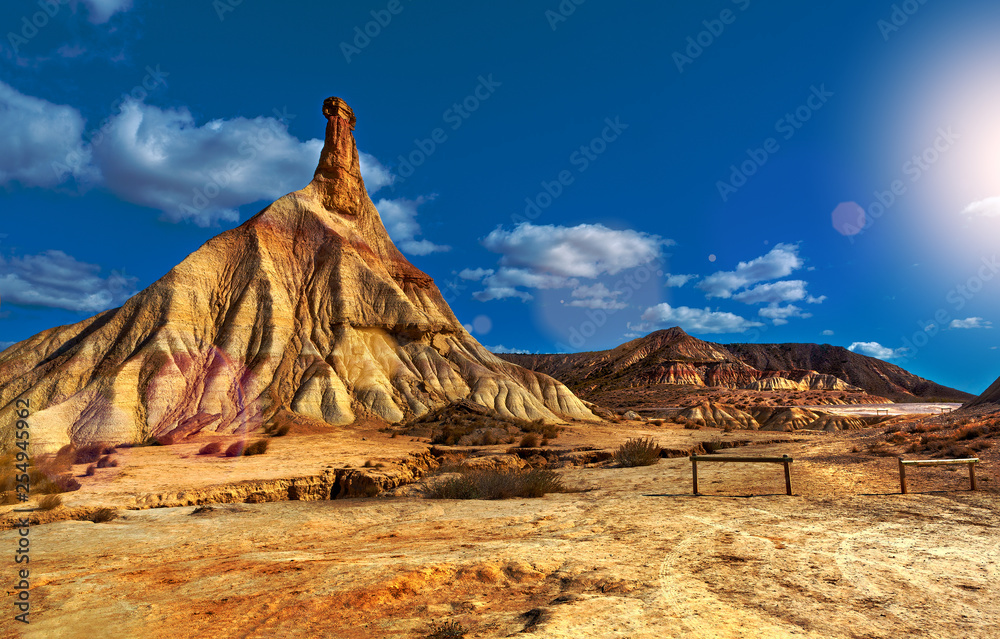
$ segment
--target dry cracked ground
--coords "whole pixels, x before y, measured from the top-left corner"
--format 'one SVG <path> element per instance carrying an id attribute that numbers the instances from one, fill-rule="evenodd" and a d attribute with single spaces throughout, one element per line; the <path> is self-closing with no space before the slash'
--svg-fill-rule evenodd
<path id="1" fill-rule="evenodd" d="M 565 467 L 557 472 L 580 492 L 502 501 L 450 501 L 403 497 L 219 504 L 199 514 L 190 506 L 125 511 L 112 522 L 58 521 L 31 528 L 32 622 L 28 627 L 11 621 L 10 590 L 0 628 L 4 637 L 345 637 L 427 637 L 434 623 L 458 622 L 470 637 L 977 637 L 996 637 L 1000 618 L 998 503 L 996 464 L 980 468 L 980 491 L 970 492 L 965 470 L 918 469 L 910 477 L 911 495 L 899 495 L 895 459 L 850 454 L 860 434 L 793 433 L 786 442 L 739 448 L 740 454 L 792 454 L 793 497 L 785 496 L 781 466 L 760 464 L 702 464 L 699 469 L 701 496 L 691 496 L 690 462 L 681 456 L 643 468 Z M 78 502 L 138 491 L 136 478 L 170 454 L 183 470 L 171 476 L 177 487 L 212 484 L 212 468 L 241 468 L 213 460 L 182 459 L 169 449 L 134 449 L 121 468 L 79 491 Z M 664 445 L 682 448 L 720 433 L 664 429 L 635 424 L 572 429 L 554 443 L 568 447 L 590 441 L 612 446 L 634 432 L 654 434 Z M 315 436 L 283 437 L 258 463 L 328 457 Z M 426 450 L 426 444 L 367 433 L 365 442 L 343 435 L 355 464 L 366 457 L 356 447 Z M 0 531 L 0 547 L 15 548 L 16 532 Z"/>

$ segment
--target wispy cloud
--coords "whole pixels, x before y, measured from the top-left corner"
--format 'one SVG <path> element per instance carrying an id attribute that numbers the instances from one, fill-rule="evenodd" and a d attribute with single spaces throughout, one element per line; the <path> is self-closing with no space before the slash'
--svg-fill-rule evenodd
<path id="1" fill-rule="evenodd" d="M 637 325 L 629 327 L 638 331 L 645 330 L 651 326 L 669 326 L 678 325 L 686 331 L 692 333 L 704 334 L 719 333 L 741 333 L 751 328 L 763 326 L 760 322 L 752 321 L 729 312 L 712 311 L 708 308 L 703 309 L 691 308 L 685 306 L 673 307 L 665 302 L 646 309 L 640 318 L 648 325 Z"/>
<path id="2" fill-rule="evenodd" d="M 948 326 L 952 329 L 992 329 L 992 322 L 979 317 L 970 317 L 965 319 L 953 319 Z"/>
<path id="3" fill-rule="evenodd" d="M 746 262 L 739 262 L 734 271 L 719 271 L 703 279 L 696 287 L 706 292 L 706 297 L 731 298 L 735 291 L 759 282 L 785 277 L 803 266 L 803 262 L 798 253 L 798 246 L 790 244 L 779 244 L 767 254 Z"/>
<path id="4" fill-rule="evenodd" d="M 1000 197 L 990 197 L 982 200 L 971 203 L 963 209 L 962 214 L 974 217 L 1000 217 Z"/>
<path id="5" fill-rule="evenodd" d="M 426 239 L 415 239 L 422 233 L 421 228 L 416 219 L 419 206 L 433 199 L 434 195 L 426 197 L 420 197 L 413 200 L 404 198 L 392 199 L 381 199 L 375 204 L 390 236 L 402 252 L 417 255 L 425 255 L 436 252 L 450 251 L 450 246 L 436 244 Z"/>
<path id="6" fill-rule="evenodd" d="M 0 293 L 4 303 L 24 307 L 45 307 L 92 313 L 102 311 L 120 304 L 134 294 L 137 279 L 113 272 L 106 277 L 100 277 L 101 268 L 97 265 L 81 262 L 61 251 L 51 250 L 38 254 L 4 259 L 0 256 Z"/>
<path id="7" fill-rule="evenodd" d="M 873 342 L 854 342 L 848 348 L 849 351 L 884 360 L 900 358 L 906 355 L 905 348 L 894 349 L 880 345 L 880 343 L 872 341 Z"/>

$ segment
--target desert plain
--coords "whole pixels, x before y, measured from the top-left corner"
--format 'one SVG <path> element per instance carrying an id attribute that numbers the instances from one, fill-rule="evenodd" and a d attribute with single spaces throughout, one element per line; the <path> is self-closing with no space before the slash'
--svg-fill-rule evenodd
<path id="1" fill-rule="evenodd" d="M 922 468 L 909 474 L 909 494 L 900 495 L 896 456 L 879 452 L 906 424 L 841 432 L 690 429 L 660 420 L 570 424 L 542 450 L 526 451 L 504 446 L 443 447 L 371 426 L 329 428 L 299 423 L 260 457 L 197 456 L 201 442 L 118 450 L 119 467 L 101 469 L 31 527 L 33 620 L 29 630 L 2 618 L 3 636 L 48 637 L 623 637 L 994 637 L 1000 614 L 997 462 L 988 449 L 980 459 L 977 491 L 970 491 L 966 469 Z M 533 465 L 552 468 L 572 491 L 504 500 L 426 499 L 423 494 L 443 460 L 511 467 Z M 790 455 L 793 496 L 786 496 L 780 464 L 699 464 L 699 496 L 692 495 L 690 452 L 725 441 L 742 455 Z M 653 437 L 669 456 L 650 466 L 623 469 L 608 458 L 615 447 L 633 437 Z M 12 505 L 5 508 L 0 544 L 13 548 Z M 118 517 L 98 524 L 86 519 L 100 507 L 113 507 Z"/>

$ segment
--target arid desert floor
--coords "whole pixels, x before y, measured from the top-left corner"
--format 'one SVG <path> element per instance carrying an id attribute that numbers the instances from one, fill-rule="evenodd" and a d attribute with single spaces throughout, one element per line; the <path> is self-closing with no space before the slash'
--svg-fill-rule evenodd
<path id="1" fill-rule="evenodd" d="M 978 470 L 980 491 L 970 492 L 966 469 L 919 468 L 909 476 L 910 494 L 900 496 L 895 458 L 856 453 L 869 433 L 794 433 L 693 431 L 637 423 L 571 427 L 552 443 L 554 449 L 613 448 L 632 435 L 654 435 L 663 446 L 681 450 L 714 438 L 773 442 L 735 449 L 742 455 L 792 455 L 793 497 L 785 496 L 780 464 L 700 464 L 700 496 L 691 495 L 691 464 L 685 457 L 663 458 L 654 466 L 626 469 L 591 463 L 557 468 L 565 483 L 582 491 L 500 501 L 422 499 L 415 483 L 373 498 L 216 504 L 196 514 L 194 505 L 126 510 L 110 523 L 64 520 L 32 527 L 32 624 L 14 624 L 9 613 L 0 618 L 2 636 L 49 637 L 427 637 L 435 623 L 459 622 L 471 637 L 995 637 L 1000 618 L 1000 504 L 996 464 L 986 460 Z M 53 513 L 131 500 L 132 506 L 218 495 L 211 487 L 260 475 L 272 478 L 312 475 L 326 468 L 384 458 L 384 473 L 396 472 L 390 460 L 427 452 L 428 444 L 373 431 L 345 431 L 332 441 L 326 434 L 294 434 L 274 441 L 272 452 L 256 458 L 206 460 L 190 454 L 197 444 L 123 450 L 121 466 L 89 479 Z M 13 549 L 17 532 L 3 529 L 0 544 Z M 161 483 L 142 488 L 155 474 Z"/>

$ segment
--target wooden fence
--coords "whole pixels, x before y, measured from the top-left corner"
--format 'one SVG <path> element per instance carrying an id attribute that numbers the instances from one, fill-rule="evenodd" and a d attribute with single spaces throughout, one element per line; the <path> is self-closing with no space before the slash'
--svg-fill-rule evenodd
<path id="1" fill-rule="evenodd" d="M 737 462 L 760 463 L 782 463 L 784 466 L 784 473 L 787 495 L 792 495 L 789 464 L 793 461 L 791 457 L 784 455 L 780 457 L 733 456 L 717 455 L 696 455 L 692 454 L 690 457 L 692 465 L 693 494 L 698 495 L 698 477 L 697 464 L 699 461 L 706 462 Z"/>
<path id="2" fill-rule="evenodd" d="M 971 490 L 976 490 L 975 465 L 979 462 L 979 458 L 961 459 L 919 460 L 905 460 L 899 456 L 899 473 L 901 490 L 901 494 L 907 494 L 906 473 L 906 466 L 913 466 L 917 467 L 928 466 L 937 466 L 963 464 L 969 465 L 969 471 Z"/>

